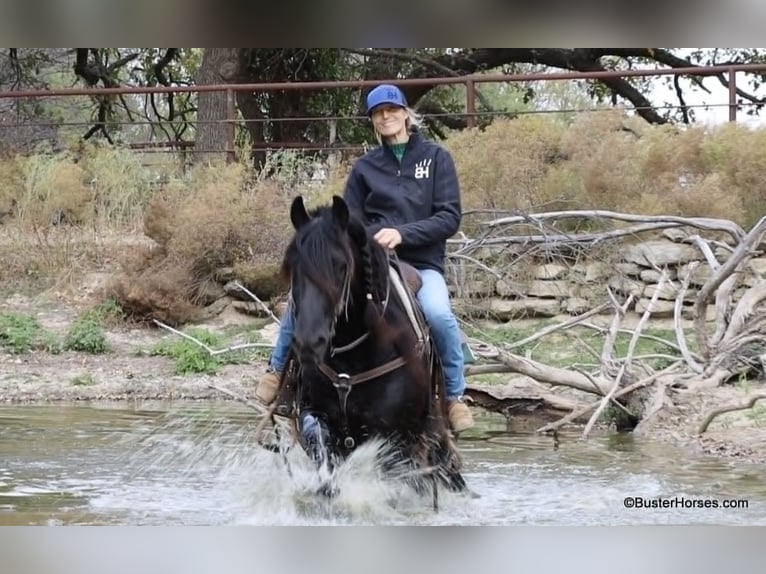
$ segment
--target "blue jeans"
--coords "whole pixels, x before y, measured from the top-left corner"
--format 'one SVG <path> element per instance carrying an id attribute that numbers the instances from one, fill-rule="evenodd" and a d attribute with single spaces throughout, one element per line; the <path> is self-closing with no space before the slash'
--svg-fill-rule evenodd
<path id="1" fill-rule="evenodd" d="M 429 269 L 419 270 L 423 285 L 418 292 L 417 297 L 431 331 L 443 366 L 447 398 L 454 399 L 463 395 L 466 385 L 464 374 L 464 358 L 460 330 L 455 316 L 452 311 L 445 279 L 439 272 Z M 270 361 L 270 367 L 279 372 L 284 370 L 294 329 L 294 317 L 290 303 L 281 318 L 279 334 Z"/>

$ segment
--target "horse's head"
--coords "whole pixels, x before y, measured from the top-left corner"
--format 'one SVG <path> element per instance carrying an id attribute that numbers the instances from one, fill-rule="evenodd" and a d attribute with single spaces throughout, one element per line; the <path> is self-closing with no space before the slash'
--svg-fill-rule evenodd
<path id="1" fill-rule="evenodd" d="M 320 363 L 326 353 L 333 336 L 337 319 L 341 314 L 348 313 L 355 303 L 354 297 L 359 281 L 360 256 L 367 242 L 366 232 L 361 222 L 350 214 L 348 207 L 342 198 L 335 196 L 331 205 L 308 213 L 300 196 L 292 202 L 290 217 L 295 230 L 294 236 L 287 249 L 283 265 L 283 271 L 290 281 L 295 316 L 294 347 L 300 362 Z"/>

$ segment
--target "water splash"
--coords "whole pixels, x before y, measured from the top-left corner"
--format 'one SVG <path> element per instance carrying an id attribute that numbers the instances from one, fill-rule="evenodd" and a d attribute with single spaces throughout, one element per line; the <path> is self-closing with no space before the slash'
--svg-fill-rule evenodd
<path id="1" fill-rule="evenodd" d="M 272 453 L 258 445 L 253 434 L 257 422 L 192 411 L 188 413 L 171 413 L 158 423 L 137 431 L 121 440 L 126 443 L 120 450 L 133 453 L 120 476 L 115 477 L 114 489 L 93 499 L 90 506 L 97 512 L 122 516 L 122 520 L 138 523 L 251 524 L 268 525 L 304 524 L 383 524 L 412 523 L 414 517 L 432 515 L 430 497 L 421 496 L 401 480 L 409 469 L 390 463 L 394 454 L 385 442 L 373 441 L 360 447 L 330 474 L 318 472 L 304 452 L 284 430 L 275 439 L 280 453 Z M 316 493 L 326 481 L 337 490 L 337 496 L 328 499 Z M 380 466 L 387 461 L 396 471 L 383 476 Z"/>

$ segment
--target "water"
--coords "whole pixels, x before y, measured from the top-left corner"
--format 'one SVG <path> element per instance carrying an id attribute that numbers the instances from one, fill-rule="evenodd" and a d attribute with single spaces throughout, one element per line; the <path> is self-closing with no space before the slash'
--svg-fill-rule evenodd
<path id="1" fill-rule="evenodd" d="M 766 524 L 766 484 L 761 480 L 765 467 L 690 455 L 669 446 L 617 435 L 592 438 L 585 443 L 564 435 L 557 448 L 549 437 L 505 432 L 502 418 L 479 415 L 477 428 L 461 439 L 466 480 L 482 498 L 472 499 L 442 493 L 440 513 L 432 512 L 429 498 L 421 498 L 399 484 L 380 478 L 374 470 L 375 449 L 363 449 L 335 476 L 341 495 L 330 504 L 312 495 L 318 479 L 302 453 L 295 448 L 287 454 L 289 469 L 281 457 L 258 447 L 252 438 L 257 421 L 252 410 L 232 404 L 146 404 L 132 406 L 123 404 L 0 406 L 0 525 L 125 524 L 133 525 L 348 524 L 454 524 L 477 525 L 521 524 L 560 525 L 645 524 Z M 623 501 L 628 496 L 647 501 L 669 498 L 674 508 L 625 508 Z M 724 499 L 747 500 L 748 508 L 721 508 Z M 687 508 L 688 504 L 717 504 L 718 508 Z"/>

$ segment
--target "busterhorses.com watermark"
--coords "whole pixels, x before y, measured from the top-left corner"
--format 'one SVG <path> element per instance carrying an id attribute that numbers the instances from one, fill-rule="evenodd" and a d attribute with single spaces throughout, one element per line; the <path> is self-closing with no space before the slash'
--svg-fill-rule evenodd
<path id="1" fill-rule="evenodd" d="M 740 509 L 740 510 L 749 508 L 749 501 L 745 499 L 719 499 L 707 497 L 687 497 L 683 496 L 650 498 L 646 497 L 627 496 L 623 500 L 623 507 L 630 509 Z"/>

